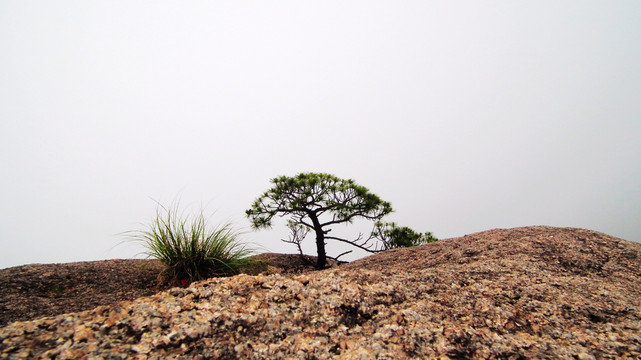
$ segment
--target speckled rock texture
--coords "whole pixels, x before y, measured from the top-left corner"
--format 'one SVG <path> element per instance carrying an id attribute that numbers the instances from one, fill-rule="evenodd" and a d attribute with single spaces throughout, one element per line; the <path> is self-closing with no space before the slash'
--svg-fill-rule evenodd
<path id="1" fill-rule="evenodd" d="M 416 248 L 392 250 L 329 270 L 299 275 L 242 275 L 194 283 L 188 288 L 176 288 L 134 301 L 99 307 L 93 310 L 24 322 L 16 322 L 0 329 L 0 359 L 42 358 L 55 359 L 353 359 L 527 359 L 531 358 L 582 359 L 641 358 L 641 245 L 583 229 L 541 227 L 493 230 L 440 241 Z"/>

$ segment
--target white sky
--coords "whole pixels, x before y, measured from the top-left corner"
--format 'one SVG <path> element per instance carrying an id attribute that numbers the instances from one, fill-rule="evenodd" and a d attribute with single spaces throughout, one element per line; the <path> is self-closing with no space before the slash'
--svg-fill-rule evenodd
<path id="1" fill-rule="evenodd" d="M 142 229 L 155 213 L 155 200 L 167 205 L 179 197 L 184 209 L 214 211 L 213 224 L 232 220 L 239 229 L 250 229 L 243 211 L 270 186 L 270 178 L 312 170 L 352 179 L 393 204 L 395 211 L 388 220 L 446 238 L 489 229 L 531 225 L 568 226 L 586 228 L 641 242 L 641 3 L 637 1 L 95 1 L 0 1 L 0 267 L 34 263 L 64 262 L 133 257 L 143 248 L 119 244 L 123 231 Z M 249 232 L 241 239 L 261 245 L 265 251 L 295 252 L 295 247 L 278 241 L 288 233 L 281 223 L 271 231 Z M 330 246 L 330 256 L 344 249 Z"/>

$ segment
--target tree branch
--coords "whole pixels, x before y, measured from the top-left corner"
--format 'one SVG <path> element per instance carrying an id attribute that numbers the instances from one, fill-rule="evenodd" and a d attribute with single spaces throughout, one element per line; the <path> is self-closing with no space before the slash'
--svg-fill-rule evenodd
<path id="1" fill-rule="evenodd" d="M 350 253 L 354 251 L 350 250 L 345 252 L 344 252 L 335 257 L 328 257 L 338 262 L 340 257 Z"/>
<path id="2" fill-rule="evenodd" d="M 362 237 L 362 233 L 356 240 L 352 241 L 336 237 L 334 237 L 326 236 L 325 239 L 329 239 L 338 241 L 350 244 L 351 245 L 371 253 L 374 253 L 382 251 L 377 248 L 372 249 L 371 246 L 366 245 L 371 239 L 372 238 L 368 238 L 363 244 L 358 244 L 357 241 L 359 241 Z"/>

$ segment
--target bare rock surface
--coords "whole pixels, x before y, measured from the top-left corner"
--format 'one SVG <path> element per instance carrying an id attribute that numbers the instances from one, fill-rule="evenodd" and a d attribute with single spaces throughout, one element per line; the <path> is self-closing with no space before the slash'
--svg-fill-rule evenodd
<path id="1" fill-rule="evenodd" d="M 449 358 L 510 359 L 543 358 L 580 359 L 641 358 L 641 245 L 583 229 L 541 227 L 488 231 L 436 242 L 421 247 L 388 251 L 334 269 L 296 275 L 241 275 L 198 282 L 187 288 L 174 288 L 151 296 L 99 307 L 88 311 L 10 324 L 0 329 L 0 358 L 117 359 L 215 358 L 220 359 L 252 358 L 259 359 L 402 359 Z"/>

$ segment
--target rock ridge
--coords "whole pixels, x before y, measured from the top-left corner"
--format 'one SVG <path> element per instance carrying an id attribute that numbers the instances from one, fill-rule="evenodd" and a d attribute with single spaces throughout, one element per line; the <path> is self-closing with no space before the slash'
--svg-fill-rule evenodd
<path id="1" fill-rule="evenodd" d="M 567 359 L 641 358 L 641 245 L 589 230 L 538 226 L 509 229 L 497 229 L 440 241 L 415 248 L 392 250 L 324 271 L 292 276 L 264 275 L 211 279 L 131 301 L 101 307 L 88 311 L 11 324 L 0 329 L 0 358 L 110 358 L 162 359 L 169 358 L 204 359 L 272 359 L 421 359 L 426 358 L 459 359 L 469 358 L 492 359 L 556 358 Z"/>

